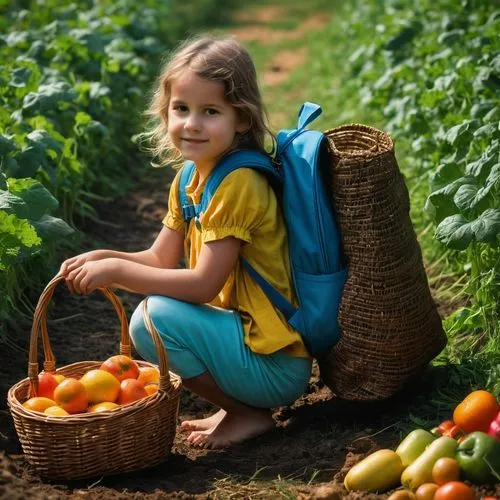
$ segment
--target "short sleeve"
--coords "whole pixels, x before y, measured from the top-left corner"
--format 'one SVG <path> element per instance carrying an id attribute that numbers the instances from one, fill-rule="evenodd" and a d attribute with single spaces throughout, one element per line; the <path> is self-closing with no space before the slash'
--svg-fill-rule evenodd
<path id="1" fill-rule="evenodd" d="M 166 215 L 163 220 L 163 224 L 167 227 L 183 234 L 185 230 L 185 222 L 183 218 L 179 200 L 178 191 L 179 187 L 180 171 L 179 171 L 172 182 L 169 193 L 168 206 L 168 210 Z"/>
<path id="2" fill-rule="evenodd" d="M 252 236 L 259 226 L 261 221 L 269 206 L 270 187 L 266 178 L 255 170 L 247 168 L 239 168 L 228 175 L 220 184 L 205 211 L 200 218 L 202 229 L 202 239 L 203 243 L 222 239 L 229 236 L 235 237 L 248 243 L 252 242 Z"/>

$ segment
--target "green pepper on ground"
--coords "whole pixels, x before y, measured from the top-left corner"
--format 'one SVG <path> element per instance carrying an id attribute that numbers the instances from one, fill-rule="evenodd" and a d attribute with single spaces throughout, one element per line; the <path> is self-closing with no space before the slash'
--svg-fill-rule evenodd
<path id="1" fill-rule="evenodd" d="M 463 472 L 465 479 L 477 484 L 492 483 L 500 480 L 500 442 L 493 437 L 481 431 L 477 431 L 468 435 L 463 442 L 458 445 L 456 458 Z"/>

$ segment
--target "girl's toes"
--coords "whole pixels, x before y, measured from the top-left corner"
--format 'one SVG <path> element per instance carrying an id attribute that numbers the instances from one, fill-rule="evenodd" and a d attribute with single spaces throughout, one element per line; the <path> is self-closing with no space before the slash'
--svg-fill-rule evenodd
<path id="1" fill-rule="evenodd" d="M 198 433 L 193 439 L 192 444 L 196 445 L 196 446 L 204 448 L 206 446 L 207 442 L 207 436 L 206 434 Z"/>

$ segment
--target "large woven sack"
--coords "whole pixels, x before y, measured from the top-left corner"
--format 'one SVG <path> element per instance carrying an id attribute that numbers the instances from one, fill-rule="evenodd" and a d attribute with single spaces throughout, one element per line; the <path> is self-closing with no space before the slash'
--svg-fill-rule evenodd
<path id="1" fill-rule="evenodd" d="M 329 139 L 332 154 L 331 189 L 341 231 L 344 251 L 349 272 L 339 312 L 341 339 L 327 355 L 318 360 L 321 377 L 336 396 L 352 401 L 375 401 L 390 397 L 421 372 L 446 344 L 446 337 L 434 302 L 431 296 L 422 260 L 421 252 L 409 215 L 409 195 L 395 158 L 393 141 L 389 135 L 371 127 L 353 124 L 332 129 L 325 132 Z"/>

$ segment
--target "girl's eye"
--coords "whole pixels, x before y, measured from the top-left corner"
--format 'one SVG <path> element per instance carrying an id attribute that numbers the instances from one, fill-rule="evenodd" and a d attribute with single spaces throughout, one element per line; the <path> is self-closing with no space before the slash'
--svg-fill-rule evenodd
<path id="1" fill-rule="evenodd" d="M 176 111 L 184 112 L 188 110 L 187 106 L 179 104 L 175 105 L 174 104 L 173 109 Z"/>
<path id="2" fill-rule="evenodd" d="M 207 114 L 212 116 L 218 114 L 218 111 L 215 109 L 211 108 L 207 108 L 206 111 Z"/>

